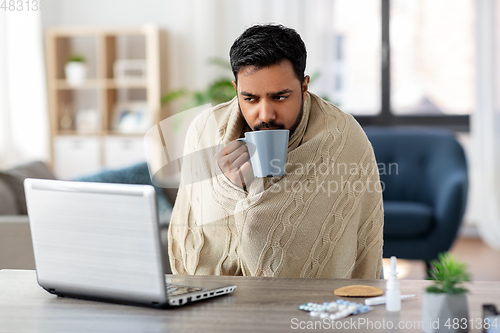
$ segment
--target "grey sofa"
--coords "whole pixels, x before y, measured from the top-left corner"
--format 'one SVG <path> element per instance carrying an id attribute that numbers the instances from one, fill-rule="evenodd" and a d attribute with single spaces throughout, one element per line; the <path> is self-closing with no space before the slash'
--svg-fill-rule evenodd
<path id="1" fill-rule="evenodd" d="M 24 179 L 29 177 L 34 178 L 55 179 L 55 177 L 46 164 L 39 161 L 19 165 L 19 166 L 0 172 L 0 269 L 8 268 L 17 269 L 34 269 L 35 267 L 31 238 L 25 200 L 23 183 Z"/>
<path id="2" fill-rule="evenodd" d="M 23 182 L 25 178 L 57 179 L 44 162 L 38 161 L 34 162 L 28 163 L 6 170 L 0 172 L 0 269 L 35 269 L 35 265 L 26 205 Z M 164 202 L 158 205 L 163 205 L 164 213 L 160 231 L 164 250 L 164 257 L 167 273 L 170 273 L 170 266 L 168 261 L 167 244 L 168 220 L 165 220 L 165 216 L 169 217 L 171 210 L 170 200 L 175 199 L 175 193 L 169 192 L 167 193 L 160 193 L 163 197 Z M 85 177 L 78 180 L 87 181 L 107 181 L 101 176 L 114 172 L 109 170 L 98 174 Z M 120 170 L 116 170 L 115 174 L 120 174 Z M 123 182 L 118 180 L 109 182 Z"/>

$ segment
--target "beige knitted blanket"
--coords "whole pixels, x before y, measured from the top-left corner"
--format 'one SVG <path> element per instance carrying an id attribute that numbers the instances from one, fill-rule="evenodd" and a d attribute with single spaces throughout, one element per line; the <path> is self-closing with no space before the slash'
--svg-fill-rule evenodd
<path id="1" fill-rule="evenodd" d="M 306 94 L 301 122 L 290 138 L 285 176 L 255 179 L 246 192 L 233 185 L 219 170 L 214 157 L 224 144 L 243 136 L 245 122 L 239 111 L 236 99 L 203 112 L 190 126 L 186 140 L 180 188 L 176 199 L 169 231 L 169 254 L 172 270 L 176 274 L 223 275 L 374 279 L 380 276 L 383 239 L 383 205 L 378 170 L 372 147 L 362 129 L 353 117 L 311 93 Z"/>

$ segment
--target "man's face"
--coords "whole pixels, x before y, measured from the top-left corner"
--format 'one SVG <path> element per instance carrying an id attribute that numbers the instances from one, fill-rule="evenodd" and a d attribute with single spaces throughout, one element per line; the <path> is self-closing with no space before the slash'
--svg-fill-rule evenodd
<path id="1" fill-rule="evenodd" d="M 302 107 L 309 80 L 308 76 L 304 77 L 304 82 L 300 82 L 295 75 L 291 61 L 285 60 L 277 64 L 259 69 L 254 66 L 246 66 L 241 68 L 238 74 L 238 84 L 233 80 L 233 85 L 237 92 L 240 110 L 250 128 L 255 131 L 269 129 L 288 129 L 292 133 L 300 122 L 302 114 Z"/>

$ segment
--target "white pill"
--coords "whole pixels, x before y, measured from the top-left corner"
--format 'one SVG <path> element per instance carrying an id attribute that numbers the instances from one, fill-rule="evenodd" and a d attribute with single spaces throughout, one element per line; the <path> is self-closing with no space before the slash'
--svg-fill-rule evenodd
<path id="1" fill-rule="evenodd" d="M 320 318 L 323 319 L 328 318 L 329 316 L 329 314 L 325 312 L 321 312 L 320 314 Z"/>
<path id="2" fill-rule="evenodd" d="M 310 316 L 316 317 L 320 315 L 320 312 L 316 311 L 311 311 L 310 314 Z"/>

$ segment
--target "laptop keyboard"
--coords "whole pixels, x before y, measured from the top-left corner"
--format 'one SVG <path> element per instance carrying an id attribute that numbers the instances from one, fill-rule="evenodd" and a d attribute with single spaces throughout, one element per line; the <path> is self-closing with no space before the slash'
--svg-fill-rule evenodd
<path id="1" fill-rule="evenodd" d="M 170 296 L 176 296 L 185 294 L 189 293 L 203 290 L 203 288 L 185 286 L 173 284 L 168 283 L 166 289 L 167 287 L 167 295 Z"/>

